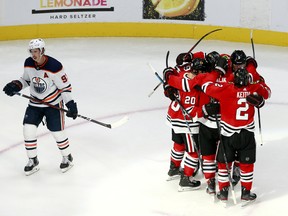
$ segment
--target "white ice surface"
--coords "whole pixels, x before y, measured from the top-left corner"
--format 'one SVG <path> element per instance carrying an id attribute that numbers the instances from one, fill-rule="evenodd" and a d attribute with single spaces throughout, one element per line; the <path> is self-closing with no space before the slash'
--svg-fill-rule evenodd
<path id="1" fill-rule="evenodd" d="M 257 161 L 255 166 L 253 190 L 258 196 L 257 201 L 252 205 L 242 208 L 229 200 L 228 208 L 224 209 L 218 202 L 214 203 L 205 192 L 205 184 L 202 174 L 197 177 L 204 184 L 200 190 L 189 192 L 177 192 L 178 180 L 166 182 L 170 153 L 172 145 L 170 130 L 164 123 L 169 100 L 163 96 L 162 86 L 148 99 L 148 95 L 159 82 L 146 63 L 151 63 L 161 75 L 165 64 L 165 55 L 170 50 L 169 65 L 174 66 L 177 54 L 188 51 L 198 40 L 188 39 L 130 38 L 70 38 L 68 39 L 46 39 L 47 54 L 59 59 L 63 64 L 73 86 L 73 92 L 80 114 L 107 123 L 113 123 L 128 114 L 130 120 L 121 127 L 112 130 L 82 119 L 66 120 L 66 129 L 70 142 L 75 165 L 69 172 L 62 174 L 59 169 L 61 157 L 54 140 L 45 127 L 40 126 L 38 132 L 38 155 L 40 162 L 40 171 L 29 177 L 24 176 L 23 169 L 27 162 L 22 133 L 22 119 L 28 100 L 17 96 L 9 97 L 2 92 L 0 96 L 0 120 L 1 124 L 0 165 L 1 175 L 0 216 L 50 216 L 54 215 L 77 216 L 90 216 L 94 215 L 105 216 L 165 216 L 211 215 L 232 216 L 286 215 L 288 210 L 287 161 L 288 145 L 288 113 L 287 109 L 288 77 L 288 48 L 256 44 L 258 39 L 254 37 L 258 69 L 272 89 L 272 96 L 261 111 L 262 134 L 265 145 L 260 146 L 258 127 L 255 133 L 258 142 L 257 151 Z M 27 49 L 28 40 L 0 41 L 1 89 L 10 81 L 18 78 L 22 75 L 24 59 L 28 56 Z M 251 44 L 204 40 L 194 50 L 208 52 L 215 50 L 224 53 L 231 54 L 234 49 L 242 49 L 248 54 L 252 55 Z M 238 204 L 240 200 L 240 185 L 235 188 Z M 256 115 L 256 126 L 259 120 Z M 28 94 L 27 89 L 22 92 Z"/>

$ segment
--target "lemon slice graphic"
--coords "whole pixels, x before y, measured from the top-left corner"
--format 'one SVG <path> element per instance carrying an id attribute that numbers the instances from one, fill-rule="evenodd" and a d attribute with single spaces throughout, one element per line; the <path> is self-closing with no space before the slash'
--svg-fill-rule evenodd
<path id="1" fill-rule="evenodd" d="M 187 15 L 193 12 L 197 7 L 200 1 L 201 0 L 151 0 L 155 8 L 155 9 L 160 15 L 168 17 L 173 17 L 178 16 Z"/>

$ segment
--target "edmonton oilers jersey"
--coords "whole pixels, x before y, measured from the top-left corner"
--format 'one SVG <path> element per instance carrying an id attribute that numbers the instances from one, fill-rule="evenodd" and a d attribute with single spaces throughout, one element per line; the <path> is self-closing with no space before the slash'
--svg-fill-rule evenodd
<path id="1" fill-rule="evenodd" d="M 64 99 L 64 104 L 72 100 L 71 92 L 72 88 L 67 76 L 64 71 L 63 67 L 61 63 L 55 59 L 49 56 L 45 56 L 45 62 L 41 65 L 37 65 L 35 61 L 30 57 L 25 60 L 24 67 L 24 71 L 23 75 L 19 80 L 22 84 L 24 88 L 29 86 L 30 90 L 30 94 L 33 98 L 55 105 L 59 103 Z M 42 107 L 46 107 L 46 105 L 39 103 L 30 100 L 29 104 L 33 106 Z"/>

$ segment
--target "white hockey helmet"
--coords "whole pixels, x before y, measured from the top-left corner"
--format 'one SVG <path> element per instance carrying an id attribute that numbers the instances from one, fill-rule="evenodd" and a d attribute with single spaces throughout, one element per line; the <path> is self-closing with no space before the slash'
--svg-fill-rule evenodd
<path id="1" fill-rule="evenodd" d="M 28 48 L 29 52 L 30 50 L 39 48 L 41 52 L 41 54 L 44 54 L 45 48 L 45 43 L 43 39 L 39 38 L 35 39 L 32 39 L 29 43 Z"/>

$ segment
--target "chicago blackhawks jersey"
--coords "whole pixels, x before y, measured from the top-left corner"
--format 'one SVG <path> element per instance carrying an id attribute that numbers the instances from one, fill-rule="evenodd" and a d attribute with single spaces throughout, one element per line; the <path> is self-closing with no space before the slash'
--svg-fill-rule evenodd
<path id="1" fill-rule="evenodd" d="M 178 76 L 170 76 L 168 83 L 170 85 L 185 92 L 188 92 L 195 91 L 194 89 L 201 86 L 204 82 L 209 81 L 226 82 L 226 77 L 221 77 L 218 72 L 212 71 L 213 72 L 199 74 L 193 78 L 192 79 L 186 78 L 185 79 Z M 197 114 L 196 112 L 195 120 L 201 123 L 210 128 L 217 128 L 216 119 L 215 117 L 209 116 L 206 118 L 204 118 L 202 110 L 202 106 L 210 102 L 211 102 L 211 97 L 203 93 L 201 93 L 200 95 L 199 93 L 198 105 Z"/>
<path id="2" fill-rule="evenodd" d="M 62 64 L 57 60 L 49 56 L 45 55 L 45 62 L 41 65 L 37 65 L 35 61 L 30 57 L 25 60 L 24 67 L 24 71 L 23 75 L 19 80 L 22 84 L 24 88 L 29 87 L 31 97 L 48 103 L 54 105 L 58 104 L 63 100 L 65 104 L 73 99 L 71 93 L 72 88 L 67 76 L 64 71 Z M 47 107 L 46 105 L 30 100 L 29 103 L 30 105 L 38 107 Z"/>
<path id="3" fill-rule="evenodd" d="M 180 103 L 180 104 L 176 101 L 172 101 L 168 109 L 167 118 L 167 122 L 169 126 L 173 129 L 175 133 L 190 133 L 197 134 L 199 131 L 199 123 L 195 121 L 197 120 L 195 118 L 199 108 L 199 101 L 201 92 L 194 89 L 194 90 L 190 92 L 186 92 L 179 90 L 178 91 L 178 99 Z M 188 79 L 186 70 L 181 70 L 178 75 L 179 77 L 184 79 Z M 183 107 L 186 110 L 182 110 Z M 187 125 L 187 123 L 189 125 L 189 129 Z"/>
<path id="4" fill-rule="evenodd" d="M 257 84 L 249 84 L 248 86 L 238 87 L 231 83 L 218 83 L 206 82 L 202 87 L 203 91 L 210 96 L 217 99 L 221 105 L 221 134 L 225 136 L 230 136 L 235 133 L 239 133 L 241 129 L 245 129 L 253 132 L 255 128 L 254 121 L 255 107 L 247 103 L 246 97 L 251 94 L 256 93 L 260 95 L 265 99 L 269 98 L 271 94 L 270 88 L 265 84 L 255 83 Z"/>

